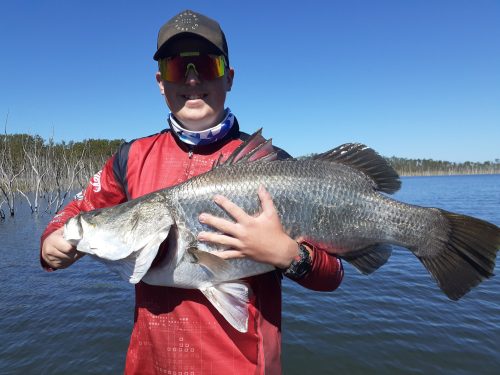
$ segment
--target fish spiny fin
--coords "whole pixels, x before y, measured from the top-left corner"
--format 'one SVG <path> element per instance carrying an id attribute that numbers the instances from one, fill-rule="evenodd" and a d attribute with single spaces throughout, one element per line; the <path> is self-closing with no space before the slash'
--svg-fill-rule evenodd
<path id="1" fill-rule="evenodd" d="M 211 169 L 215 169 L 217 167 L 221 164 L 222 164 L 223 155 L 221 152 L 218 157 L 214 162 Z"/>
<path id="2" fill-rule="evenodd" d="M 436 281 L 438 285 L 450 299 L 457 300 L 485 279 L 493 276 L 496 257 L 500 247 L 500 228 L 493 224 L 479 219 L 438 209 L 432 209 L 441 213 L 448 222 L 448 226 L 445 230 L 447 239 L 440 235 L 434 242 L 435 246 L 414 250 L 415 254 Z"/>
<path id="3" fill-rule="evenodd" d="M 246 162 L 261 161 L 270 161 L 278 159 L 278 151 L 272 145 L 272 140 L 263 138 L 261 134 L 263 129 L 261 128 L 254 133 L 233 151 L 226 161 L 222 161 L 222 156 L 220 156 L 213 165 L 213 169 L 221 165 L 228 165 Z"/>
<path id="4" fill-rule="evenodd" d="M 361 250 L 341 256 L 342 259 L 348 262 L 352 265 L 363 274 L 367 275 L 372 273 L 386 263 L 392 253 L 392 247 L 387 244 L 379 244 L 367 247 Z"/>
<path id="5" fill-rule="evenodd" d="M 201 291 L 217 310 L 234 328 L 240 332 L 247 332 L 248 328 L 248 313 L 249 287 L 246 283 L 239 281 L 233 281 L 219 284 L 201 289 Z"/>
<path id="6" fill-rule="evenodd" d="M 401 182 L 398 174 L 383 157 L 367 146 L 359 143 L 347 143 L 324 153 L 313 156 L 312 159 L 328 161 L 340 163 L 354 168 L 362 172 L 368 176 L 374 181 L 376 190 L 391 194 L 399 190 L 401 186 Z"/>

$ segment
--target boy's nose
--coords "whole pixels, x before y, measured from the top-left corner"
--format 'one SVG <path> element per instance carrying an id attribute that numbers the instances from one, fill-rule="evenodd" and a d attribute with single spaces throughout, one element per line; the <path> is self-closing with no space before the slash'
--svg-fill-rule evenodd
<path id="1" fill-rule="evenodd" d="M 200 83 L 200 79 L 197 72 L 196 68 L 193 64 L 189 64 L 186 69 L 186 84 L 190 84 L 191 85 Z"/>

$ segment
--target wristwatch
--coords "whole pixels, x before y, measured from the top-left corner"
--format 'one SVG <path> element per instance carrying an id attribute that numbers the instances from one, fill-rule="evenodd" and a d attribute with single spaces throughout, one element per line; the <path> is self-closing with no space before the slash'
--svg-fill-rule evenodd
<path id="1" fill-rule="evenodd" d="M 284 275 L 294 280 L 300 279 L 306 275 L 311 269 L 312 265 L 311 257 L 308 249 L 302 244 L 298 243 L 299 254 L 296 256 L 288 268 L 283 271 Z"/>

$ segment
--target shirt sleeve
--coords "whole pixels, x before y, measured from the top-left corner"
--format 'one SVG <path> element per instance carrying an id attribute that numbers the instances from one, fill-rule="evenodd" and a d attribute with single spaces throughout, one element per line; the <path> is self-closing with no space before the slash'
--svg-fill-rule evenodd
<path id="1" fill-rule="evenodd" d="M 49 223 L 41 236 L 40 249 L 40 261 L 43 268 L 49 271 L 54 270 L 42 259 L 41 252 L 42 245 L 47 236 L 64 225 L 68 220 L 81 212 L 88 211 L 99 208 L 107 207 L 119 204 L 125 202 L 127 199 L 122 186 L 116 179 L 113 169 L 115 155 L 108 160 L 101 171 L 97 172 L 90 180 L 86 188 L 74 197 L 72 201 L 59 212 Z"/>
<path id="2" fill-rule="evenodd" d="M 306 243 L 305 245 L 310 249 L 312 260 L 311 270 L 303 277 L 295 281 L 302 286 L 315 291 L 333 291 L 339 286 L 343 278 L 344 272 L 341 260 L 325 251 L 310 244 Z"/>

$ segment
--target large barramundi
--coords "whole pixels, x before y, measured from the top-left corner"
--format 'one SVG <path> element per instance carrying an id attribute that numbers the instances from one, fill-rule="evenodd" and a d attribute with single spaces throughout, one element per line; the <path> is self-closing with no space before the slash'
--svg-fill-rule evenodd
<path id="1" fill-rule="evenodd" d="M 261 184 L 270 192 L 284 228 L 292 238 L 302 238 L 349 262 L 363 273 L 369 274 L 385 263 L 391 254 L 391 245 L 398 245 L 410 250 L 424 265 L 448 297 L 456 301 L 484 279 L 492 276 L 497 252 L 500 247 L 500 229 L 495 225 L 482 220 L 437 209 L 406 204 L 389 198 L 385 193 L 392 194 L 400 188 L 399 177 L 383 158 L 370 148 L 360 144 L 346 144 L 325 153 L 304 159 L 276 160 L 276 154 L 269 141 L 264 141 L 259 131 L 241 145 L 225 162 L 218 162 L 212 170 L 173 187 L 161 190 L 113 207 L 82 213 L 66 222 L 64 236 L 80 251 L 91 254 L 132 283 L 142 280 L 147 284 L 199 289 L 237 330 L 247 331 L 248 286 L 239 279 L 273 270 L 272 266 L 247 259 L 224 260 L 213 253 L 225 249 L 196 241 L 197 233 L 212 230 L 198 221 L 199 214 L 205 212 L 224 217 L 229 216 L 211 200 L 217 194 L 225 195 L 251 215 L 259 211 L 258 189 Z M 170 243 L 169 249 L 158 265 L 150 267 L 167 235 Z"/>

